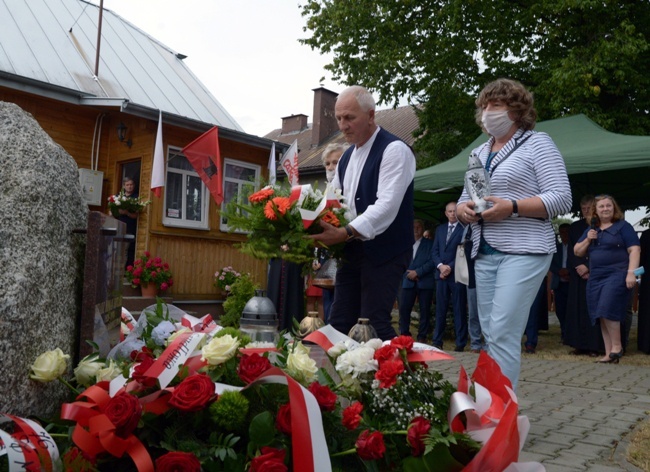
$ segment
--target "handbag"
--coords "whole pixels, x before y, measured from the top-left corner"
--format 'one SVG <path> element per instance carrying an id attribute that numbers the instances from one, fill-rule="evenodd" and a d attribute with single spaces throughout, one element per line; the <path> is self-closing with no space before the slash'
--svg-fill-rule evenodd
<path id="1" fill-rule="evenodd" d="M 455 282 L 465 285 L 469 285 L 469 271 L 467 257 L 465 250 L 465 242 L 469 239 L 468 232 L 470 225 L 467 225 L 464 229 L 462 238 L 456 249 L 454 272 Z"/>

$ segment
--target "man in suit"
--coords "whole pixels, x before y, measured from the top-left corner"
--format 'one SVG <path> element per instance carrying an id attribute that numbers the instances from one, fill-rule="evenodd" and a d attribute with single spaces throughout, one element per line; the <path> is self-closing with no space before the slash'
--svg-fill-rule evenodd
<path id="1" fill-rule="evenodd" d="M 560 324 L 561 330 L 561 337 L 563 344 L 565 340 L 565 328 L 569 288 L 569 282 L 570 276 L 567 263 L 569 252 L 569 234 L 570 224 L 564 223 L 559 226 L 559 233 L 561 242 L 557 244 L 557 250 L 553 258 L 550 269 L 552 274 L 551 281 L 551 288 L 554 294 L 555 306 L 556 315 Z"/>
<path id="2" fill-rule="evenodd" d="M 468 334 L 466 306 L 467 302 L 466 286 L 455 281 L 454 269 L 456 250 L 462 239 L 463 227 L 458 221 L 456 215 L 456 202 L 449 202 L 445 208 L 445 214 L 449 223 L 440 225 L 436 230 L 433 251 L 433 258 L 436 268 L 435 272 L 436 288 L 436 323 L 433 340 L 433 345 L 439 349 L 443 348 L 443 338 L 446 326 L 446 319 L 449 302 L 452 302 L 454 317 L 454 325 L 456 337 L 455 352 L 462 352 L 467 342 Z"/>
<path id="3" fill-rule="evenodd" d="M 334 299 L 330 315 L 330 324 L 341 333 L 348 333 L 360 317 L 368 318 L 382 340 L 392 339 L 396 334 L 392 324 L 392 308 L 397 297 L 400 281 L 412 258 L 413 234 L 413 180 L 415 172 L 415 156 L 407 144 L 375 124 L 375 103 L 371 93 L 360 85 L 346 88 L 338 97 L 335 106 L 335 115 L 339 128 L 351 146 L 340 158 L 332 186 L 341 189 L 352 216 L 350 223 L 340 228 L 320 221 L 324 232 L 310 237 L 327 246 L 345 242 L 344 258 L 337 271 Z"/>
<path id="4" fill-rule="evenodd" d="M 429 327 L 431 307 L 435 282 L 434 275 L 435 268 L 432 256 L 433 240 L 423 237 L 424 229 L 422 220 L 415 220 L 413 225 L 415 242 L 413 246 L 413 258 L 402 280 L 402 289 L 399 306 L 399 327 L 401 335 L 410 335 L 410 316 L 417 296 L 420 307 L 420 320 L 417 338 L 418 342 L 425 343 Z"/>

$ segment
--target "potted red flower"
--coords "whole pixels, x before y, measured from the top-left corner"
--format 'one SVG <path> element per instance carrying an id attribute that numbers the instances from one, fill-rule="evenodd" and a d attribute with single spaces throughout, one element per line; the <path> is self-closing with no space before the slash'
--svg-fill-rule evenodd
<path id="1" fill-rule="evenodd" d="M 172 274 L 168 263 L 164 262 L 159 256 L 151 257 L 150 252 L 145 251 L 143 255 L 134 261 L 134 264 L 127 267 L 126 275 L 128 280 L 134 288 L 141 287 L 144 296 L 155 296 L 159 291 L 164 292 L 170 288 L 173 284 Z"/>

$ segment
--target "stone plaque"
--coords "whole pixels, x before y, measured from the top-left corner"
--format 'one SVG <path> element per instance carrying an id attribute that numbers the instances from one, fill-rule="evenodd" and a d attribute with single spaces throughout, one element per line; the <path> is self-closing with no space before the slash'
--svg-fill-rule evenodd
<path id="1" fill-rule="evenodd" d="M 122 290 L 127 244 L 134 236 L 126 234 L 126 225 L 113 217 L 99 212 L 90 212 L 88 218 L 84 273 L 83 299 L 80 329 L 79 357 L 82 358 L 92 352 L 92 348 L 85 340 L 92 340 L 99 346 L 100 354 L 104 357 L 111 348 L 119 342 L 119 330 L 121 322 L 122 298 Z"/>

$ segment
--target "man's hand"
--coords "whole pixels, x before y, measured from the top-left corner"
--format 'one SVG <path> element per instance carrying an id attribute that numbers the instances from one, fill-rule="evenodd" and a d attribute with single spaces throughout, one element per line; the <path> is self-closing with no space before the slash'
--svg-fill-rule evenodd
<path id="1" fill-rule="evenodd" d="M 439 266 L 440 276 L 441 279 L 446 279 L 451 273 L 451 267 L 448 265 L 443 264 Z"/>
<path id="2" fill-rule="evenodd" d="M 414 270 L 407 270 L 406 275 L 407 279 L 411 280 L 412 281 L 417 281 L 418 277 L 417 272 Z"/>
<path id="3" fill-rule="evenodd" d="M 346 241 L 348 237 L 346 230 L 342 227 L 336 227 L 321 220 L 319 220 L 320 225 L 323 229 L 322 233 L 307 236 L 307 238 L 314 240 L 317 245 L 328 247 Z"/>
<path id="4" fill-rule="evenodd" d="M 587 280 L 589 276 L 589 270 L 587 266 L 583 264 L 579 264 L 575 269 L 579 276 L 585 280 Z"/>

